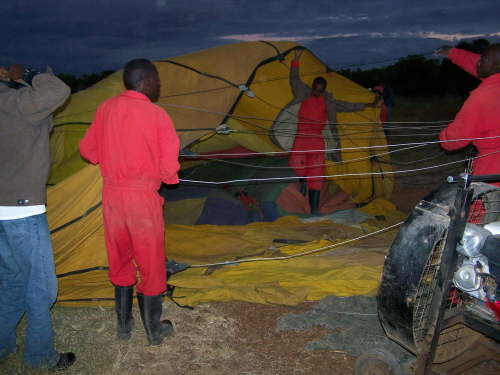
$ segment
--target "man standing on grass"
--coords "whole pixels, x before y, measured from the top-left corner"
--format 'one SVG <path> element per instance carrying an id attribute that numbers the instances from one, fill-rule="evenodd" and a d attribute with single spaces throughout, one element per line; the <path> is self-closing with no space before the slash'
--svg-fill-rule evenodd
<path id="1" fill-rule="evenodd" d="M 174 330 L 169 320 L 160 320 L 162 309 L 162 295 L 166 289 L 166 274 L 164 248 L 163 198 L 158 193 L 161 183 L 178 184 L 177 172 L 179 168 L 178 158 L 180 143 L 171 119 L 163 109 L 152 103 L 158 101 L 161 84 L 157 70 L 149 60 L 136 59 L 127 63 L 124 69 L 123 80 L 127 91 L 102 103 L 96 113 L 94 121 L 80 143 L 80 154 L 94 164 L 99 164 L 103 180 L 103 206 L 104 226 L 109 268 L 109 277 L 115 288 L 115 304 L 118 322 L 117 339 L 126 340 L 130 338 L 133 324 L 132 311 L 133 289 L 139 273 L 140 280 L 137 286 L 137 296 L 142 320 L 150 345 L 158 345 Z"/>
<path id="2" fill-rule="evenodd" d="M 0 361 L 16 350 L 16 328 L 23 314 L 27 319 L 24 343 L 24 361 L 29 367 L 47 366 L 52 370 L 63 370 L 72 365 L 76 359 L 74 353 L 58 353 L 54 347 L 54 333 L 51 319 L 50 310 L 56 299 L 57 293 L 57 286 L 51 241 L 46 216 L 46 184 L 50 168 L 49 135 L 52 128 L 51 114 L 66 101 L 70 93 L 69 87 L 51 73 L 40 74 L 34 77 L 31 85 L 23 85 L 13 86 L 8 83 L 20 79 L 19 73 L 0 68 L 0 334 Z"/>
<path id="3" fill-rule="evenodd" d="M 447 57 L 454 63 L 482 81 L 478 87 L 472 91 L 452 123 L 446 128 L 440 132 L 439 138 L 442 142 L 441 147 L 449 151 L 460 149 L 472 143 L 479 153 L 473 163 L 473 175 L 500 174 L 500 44 L 492 44 L 481 55 L 464 50 L 445 46 L 438 49 L 436 53 L 442 56 Z M 500 210 L 500 194 L 490 194 L 490 202 L 485 202 L 487 214 L 485 221 L 496 219 Z M 476 138 L 491 138 L 489 139 L 474 139 Z M 494 184 L 500 186 L 500 182 Z"/>

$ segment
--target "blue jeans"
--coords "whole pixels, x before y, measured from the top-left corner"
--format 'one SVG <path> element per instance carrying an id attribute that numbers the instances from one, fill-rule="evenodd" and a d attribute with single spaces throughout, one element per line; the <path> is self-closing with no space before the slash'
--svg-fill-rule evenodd
<path id="1" fill-rule="evenodd" d="M 54 366 L 60 357 L 54 348 L 54 338 L 50 310 L 56 299 L 57 291 L 57 283 L 49 230 L 45 214 L 40 214 L 21 219 L 9 220 L 0 220 L 0 359 L 5 357 L 16 348 L 16 328 L 22 316 L 26 313 L 27 321 L 24 344 L 24 360 L 28 366 L 36 367 L 42 365 Z"/>

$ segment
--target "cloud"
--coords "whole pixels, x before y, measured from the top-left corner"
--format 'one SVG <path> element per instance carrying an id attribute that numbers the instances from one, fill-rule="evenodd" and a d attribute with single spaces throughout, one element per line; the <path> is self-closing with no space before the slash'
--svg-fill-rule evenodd
<path id="1" fill-rule="evenodd" d="M 218 37 L 218 39 L 240 41 L 248 42 L 265 40 L 280 41 L 307 42 L 315 41 L 325 39 L 364 37 L 373 39 L 377 38 L 386 39 L 384 38 L 399 39 L 417 38 L 424 39 L 437 39 L 450 42 L 455 42 L 467 39 L 488 38 L 500 37 L 500 32 L 487 33 L 441 33 L 432 31 L 424 32 L 392 32 L 340 33 L 321 35 L 284 35 L 276 33 L 266 33 L 238 34 L 226 35 Z"/>
<path id="2" fill-rule="evenodd" d="M 321 21 L 325 20 L 334 22 L 353 21 L 366 21 L 370 18 L 366 15 L 352 15 L 340 14 L 340 15 L 321 17 L 319 17 L 315 20 L 320 21 Z"/>
<path id="3" fill-rule="evenodd" d="M 455 42 L 466 39 L 489 38 L 500 37 L 500 32 L 497 32 L 485 34 L 474 33 L 468 34 L 458 33 L 452 34 L 448 34 L 433 32 L 423 32 L 419 33 L 409 33 L 413 36 L 419 37 L 425 39 L 439 39 L 451 42 Z"/>
<path id="4" fill-rule="evenodd" d="M 228 40 L 245 41 L 247 42 L 264 40 L 283 41 L 292 41 L 296 42 L 303 41 L 310 41 L 322 39 L 333 38 L 346 38 L 350 37 L 359 36 L 359 34 L 355 33 L 343 33 L 327 35 L 314 35 L 292 36 L 279 36 L 279 34 L 273 33 L 265 33 L 261 34 L 238 34 L 222 36 L 217 39 Z"/>
<path id="5" fill-rule="evenodd" d="M 50 63 L 57 70 L 79 74 L 121 67 L 129 57 L 141 56 L 152 59 L 170 57 L 237 41 L 255 41 L 259 40 L 294 41 L 312 49 L 317 55 L 327 59 L 342 57 L 352 62 L 379 59 L 381 51 L 402 54 L 411 48 L 414 54 L 435 43 L 452 43 L 463 39 L 499 37 L 498 15 L 500 11 L 500 1 L 486 0 L 446 0 L 417 2 L 413 0 L 376 0 L 352 2 L 336 2 L 329 0 L 282 0 L 278 1 L 260 0 L 119 0 L 45 0 L 44 6 L 34 6 L 32 1 L 1 0 L 0 12 L 3 16 L 0 28 L 3 38 L 1 54 L 9 57 L 8 61 L 18 61 L 33 65 Z"/>

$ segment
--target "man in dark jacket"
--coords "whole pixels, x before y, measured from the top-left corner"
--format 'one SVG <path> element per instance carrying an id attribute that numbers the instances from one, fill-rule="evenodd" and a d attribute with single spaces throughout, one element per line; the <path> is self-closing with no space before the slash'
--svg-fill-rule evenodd
<path id="1" fill-rule="evenodd" d="M 33 80 L 32 85 L 15 88 L 3 83 L 0 84 L 0 361 L 16 349 L 16 328 L 21 317 L 26 314 L 27 322 L 24 343 L 24 362 L 31 367 L 46 366 L 52 370 L 62 370 L 70 366 L 75 360 L 74 353 L 58 353 L 54 347 L 54 334 L 51 320 L 50 309 L 56 299 L 57 285 L 50 235 L 45 214 L 46 192 L 45 186 L 50 169 L 49 134 L 52 127 L 51 114 L 66 101 L 70 93 L 69 87 L 51 73 L 37 75 Z M 0 79 L 7 81 L 13 79 L 5 69 L 0 68 Z"/>

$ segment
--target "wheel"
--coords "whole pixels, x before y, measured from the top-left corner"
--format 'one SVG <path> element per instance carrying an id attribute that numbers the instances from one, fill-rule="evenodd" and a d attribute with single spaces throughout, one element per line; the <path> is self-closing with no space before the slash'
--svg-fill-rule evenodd
<path id="1" fill-rule="evenodd" d="M 379 317 L 387 336 L 413 353 L 418 353 L 418 343 L 422 341 L 429 326 L 430 304 L 433 298 L 436 287 L 437 280 L 436 276 L 440 269 L 442 253 L 445 247 L 448 228 L 450 222 L 449 209 L 454 203 L 457 192 L 454 185 L 446 185 L 434 191 L 421 201 L 406 220 L 392 244 L 386 259 L 377 298 Z"/>
<path id="2" fill-rule="evenodd" d="M 396 375 L 399 367 L 399 362 L 392 353 L 388 352 L 384 350 L 374 350 L 363 354 L 356 360 L 354 370 L 354 375 Z"/>

